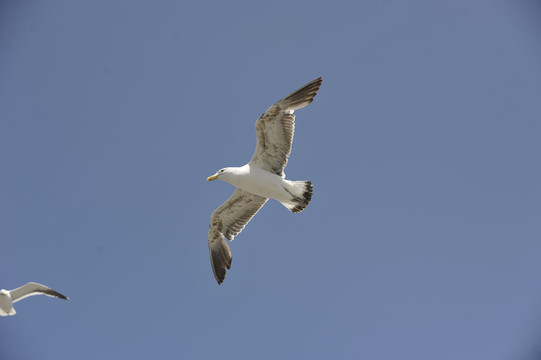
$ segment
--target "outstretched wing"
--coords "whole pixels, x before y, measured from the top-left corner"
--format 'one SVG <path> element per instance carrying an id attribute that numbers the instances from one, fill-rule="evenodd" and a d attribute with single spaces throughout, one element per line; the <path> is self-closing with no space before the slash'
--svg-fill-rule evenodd
<path id="1" fill-rule="evenodd" d="M 55 297 L 67 300 L 70 300 L 67 297 L 51 289 L 44 285 L 37 283 L 31 282 L 11 291 L 10 291 L 12 302 L 14 303 L 25 298 L 30 296 L 43 294 L 48 296 Z"/>
<path id="2" fill-rule="evenodd" d="M 230 269 L 232 258 L 231 252 L 226 240 L 230 241 L 243 230 L 246 225 L 265 203 L 268 199 L 247 192 L 241 189 L 237 188 L 230 198 L 211 214 L 208 237 L 209 248 L 211 263 L 214 275 L 218 283 L 221 284 L 225 278 L 226 269 Z"/>
<path id="3" fill-rule="evenodd" d="M 273 105 L 256 121 L 256 125 L 257 145 L 251 163 L 263 169 L 281 176 L 286 165 L 291 151 L 295 125 L 293 112 L 310 104 L 320 88 L 322 81 L 321 77 L 304 86 Z"/>

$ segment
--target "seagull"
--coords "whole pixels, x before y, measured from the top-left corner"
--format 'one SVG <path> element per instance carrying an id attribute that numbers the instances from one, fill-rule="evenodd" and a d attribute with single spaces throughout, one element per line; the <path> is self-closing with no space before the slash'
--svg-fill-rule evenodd
<path id="1" fill-rule="evenodd" d="M 10 291 L 4 289 L 0 290 L 0 316 L 11 316 L 17 314 L 12 304 L 18 301 L 30 296 L 43 294 L 51 297 L 55 297 L 60 298 L 65 300 L 69 300 L 69 298 L 51 289 L 44 285 L 34 282 L 30 282 L 20 287 Z"/>
<path id="2" fill-rule="evenodd" d="M 227 182 L 236 187 L 231 197 L 212 213 L 210 221 L 208 239 L 211 264 L 216 281 L 220 284 L 225 280 L 226 269 L 230 269 L 232 260 L 232 254 L 226 239 L 230 241 L 239 234 L 253 217 L 270 198 L 277 200 L 287 208 L 294 213 L 302 212 L 311 201 L 313 190 L 312 181 L 294 181 L 286 180 L 284 172 L 291 150 L 295 124 L 294 110 L 301 109 L 312 102 L 322 83 L 323 78 L 319 77 L 276 103 L 269 108 L 260 116 L 255 125 L 257 138 L 255 153 L 249 163 L 240 167 L 226 167 L 208 177 L 207 181 L 219 179 Z"/>

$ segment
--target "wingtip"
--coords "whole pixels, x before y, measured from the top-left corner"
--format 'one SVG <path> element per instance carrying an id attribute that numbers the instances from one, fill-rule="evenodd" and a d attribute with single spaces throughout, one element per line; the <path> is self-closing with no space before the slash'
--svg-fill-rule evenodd
<path id="1" fill-rule="evenodd" d="M 317 78 L 309 83 L 304 87 L 307 87 L 312 86 L 317 84 L 317 89 L 314 91 L 317 91 L 321 85 L 322 83 L 322 78 L 321 76 Z"/>
<path id="2" fill-rule="evenodd" d="M 215 265 L 213 261 L 213 272 L 218 285 L 220 285 L 224 282 L 226 275 L 227 270 L 230 270 L 231 266 L 232 257 L 230 257 L 227 263 L 216 264 Z"/>
<path id="3" fill-rule="evenodd" d="M 232 256 L 231 251 L 226 241 L 224 236 L 218 231 L 214 236 L 214 241 L 209 242 L 210 257 L 213 273 L 215 278 L 219 285 L 224 281 L 226 275 L 226 271 L 230 269 L 232 261 Z"/>
<path id="4" fill-rule="evenodd" d="M 224 269 L 221 270 L 219 274 L 215 272 L 214 273 L 215 278 L 219 286 L 220 285 L 221 285 L 225 279 L 226 270 Z"/>
<path id="5" fill-rule="evenodd" d="M 55 291 L 53 291 L 55 292 L 49 295 L 51 295 L 58 298 L 65 300 L 71 300 L 70 298 L 66 296 Z"/>
<path id="6" fill-rule="evenodd" d="M 321 76 L 316 79 L 310 82 L 292 93 L 283 99 L 279 102 L 285 110 L 296 110 L 304 107 L 311 103 L 319 90 L 322 83 L 322 78 Z"/>

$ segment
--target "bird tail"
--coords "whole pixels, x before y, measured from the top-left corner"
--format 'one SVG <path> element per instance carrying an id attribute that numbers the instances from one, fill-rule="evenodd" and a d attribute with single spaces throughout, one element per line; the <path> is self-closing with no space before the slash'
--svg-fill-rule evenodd
<path id="1" fill-rule="evenodd" d="M 291 211 L 295 213 L 301 212 L 307 207 L 311 200 L 313 193 L 313 186 L 311 181 L 292 181 L 286 180 L 287 185 L 286 191 L 292 195 L 292 199 L 288 201 L 281 201 L 281 203 Z"/>

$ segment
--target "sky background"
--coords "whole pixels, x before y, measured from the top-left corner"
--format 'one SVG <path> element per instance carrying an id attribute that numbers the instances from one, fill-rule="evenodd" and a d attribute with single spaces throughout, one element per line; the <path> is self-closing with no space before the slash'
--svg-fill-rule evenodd
<path id="1" fill-rule="evenodd" d="M 1 1 L 0 11 L 0 288 L 12 289 L 31 281 L 43 283 L 71 298 L 70 302 L 38 296 L 16 303 L 17 316 L 0 318 L 0 359 L 454 359 L 465 360 L 534 359 L 541 354 L 541 5 L 534 0 L 400 1 L 77 1 Z M 255 145 L 255 119 L 272 104 L 320 75 L 324 82 L 314 102 L 296 113 L 296 133 L 286 173 L 289 179 L 314 181 L 314 198 L 302 214 L 292 214 L 276 201 L 270 201 L 231 244 L 233 263 L 222 286 L 217 286 L 209 261 L 207 236 L 210 214 L 231 195 L 234 187 L 224 182 L 206 182 L 205 178 L 224 166 L 242 166 L 251 158 Z"/>

